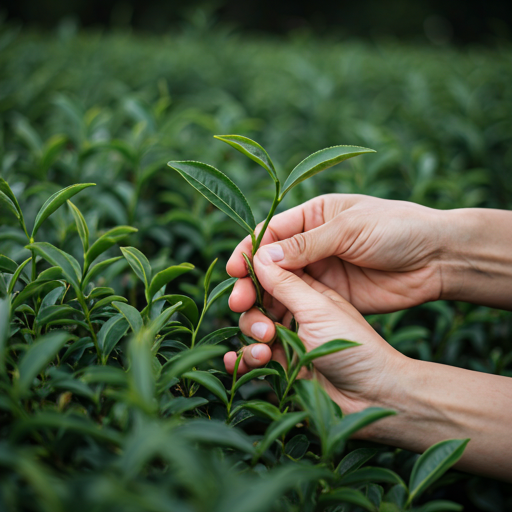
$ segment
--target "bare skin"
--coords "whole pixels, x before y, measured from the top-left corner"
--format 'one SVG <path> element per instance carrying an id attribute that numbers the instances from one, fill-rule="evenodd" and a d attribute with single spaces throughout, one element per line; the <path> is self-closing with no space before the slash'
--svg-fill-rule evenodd
<path id="1" fill-rule="evenodd" d="M 329 394 L 347 414 L 372 406 L 396 409 L 400 414 L 380 421 L 361 432 L 358 437 L 420 452 L 437 442 L 449 438 L 472 438 L 458 467 L 471 472 L 512 481 L 512 436 L 508 426 L 512 424 L 512 379 L 407 358 L 392 347 L 367 323 L 362 314 L 391 312 L 438 299 L 462 300 L 512 310 L 512 212 L 477 209 L 438 211 L 410 203 L 384 200 L 363 196 L 334 194 L 319 197 L 274 217 L 254 258 L 254 268 L 265 291 L 265 304 L 269 312 L 283 324 L 288 325 L 293 315 L 299 324 L 299 334 L 308 351 L 334 338 L 350 339 L 363 345 L 315 360 L 315 372 Z M 267 346 L 275 333 L 274 323 L 254 307 L 255 290 L 247 274 L 242 252 L 251 253 L 251 239 L 246 237 L 236 248 L 227 265 L 228 274 L 240 278 L 231 293 L 229 305 L 233 311 L 242 312 L 240 327 L 245 334 L 261 342 L 246 348 L 239 368 L 240 374 L 264 365 L 272 358 L 281 360 L 280 345 Z M 232 373 L 236 358 L 235 352 L 229 352 L 224 359 L 227 371 Z"/>

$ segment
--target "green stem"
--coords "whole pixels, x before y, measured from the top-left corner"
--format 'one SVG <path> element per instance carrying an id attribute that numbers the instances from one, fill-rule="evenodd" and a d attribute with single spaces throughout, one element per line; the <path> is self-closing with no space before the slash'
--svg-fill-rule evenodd
<path id="1" fill-rule="evenodd" d="M 281 199 L 279 198 L 281 185 L 279 181 L 275 183 L 276 187 L 276 191 L 272 206 L 269 213 L 259 234 L 257 238 L 255 243 L 253 243 L 252 255 L 253 257 L 258 250 L 269 223 L 273 216 L 279 204 Z"/>
<path id="2" fill-rule="evenodd" d="M 98 342 L 97 337 L 92 324 L 90 320 L 90 312 L 88 308 L 85 300 L 83 296 L 77 297 L 82 307 L 86 321 L 89 327 L 95 348 L 97 353 L 98 359 L 104 366 L 107 361 L 102 357 L 100 348 Z"/>
<path id="3" fill-rule="evenodd" d="M 32 257 L 32 267 L 31 278 L 32 282 L 36 280 L 37 275 L 36 268 L 36 255 L 34 250 L 31 251 Z"/>
<path id="4" fill-rule="evenodd" d="M 202 322 L 207 309 L 205 300 L 205 305 L 202 312 L 196 327 L 193 331 L 192 336 L 191 344 L 191 348 L 194 348 L 196 337 Z"/>
<path id="5" fill-rule="evenodd" d="M 228 418 L 229 418 L 232 405 L 235 393 L 234 390 L 236 382 L 237 377 L 237 373 L 240 362 L 243 356 L 243 352 L 241 349 L 240 352 L 237 358 L 234 369 L 233 373 L 232 384 L 230 392 L 230 399 L 227 408 L 227 412 Z"/>
<path id="6" fill-rule="evenodd" d="M 296 379 L 301 367 L 302 366 L 298 365 L 297 366 L 293 371 L 289 380 L 286 388 L 280 401 L 279 407 L 280 411 L 285 403 L 285 400 L 291 388 L 291 387 Z"/>

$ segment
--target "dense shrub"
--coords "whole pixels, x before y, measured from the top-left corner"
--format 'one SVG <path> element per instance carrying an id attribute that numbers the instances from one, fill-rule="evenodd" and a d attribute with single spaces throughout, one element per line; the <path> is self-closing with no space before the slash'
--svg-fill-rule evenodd
<path id="1" fill-rule="evenodd" d="M 456 51 L 401 47 L 390 42 L 379 46 L 298 39 L 292 41 L 248 40 L 200 26 L 161 39 L 123 34 L 20 34 L 4 25 L 0 39 L 0 151 L 3 200 L 0 204 L 0 508 L 11 510 L 240 510 L 401 510 L 407 499 L 407 484 L 418 454 L 348 440 L 351 421 L 312 382 L 298 385 L 286 412 L 273 405 L 286 378 L 275 364 L 235 389 L 218 356 L 249 341 L 240 335 L 223 294 L 234 281 L 226 279 L 222 264 L 244 232 L 189 188 L 165 165 L 168 160 L 194 159 L 212 163 L 234 179 L 251 199 L 257 222 L 269 211 L 273 193 L 264 170 L 211 138 L 214 133 L 243 133 L 258 139 L 284 166 L 276 171 L 283 177 L 306 154 L 337 143 L 373 147 L 379 152 L 369 160 L 354 159 L 294 188 L 283 202 L 284 209 L 323 192 L 347 192 L 410 200 L 434 207 L 509 207 L 512 188 L 512 73 L 510 49 Z M 512 376 L 511 315 L 469 304 L 437 302 L 394 314 L 368 317 L 386 340 L 408 356 Z M 459 510 L 444 503 L 433 509 L 432 500 L 454 499 L 481 510 L 510 510 L 511 494 L 503 484 L 450 471 L 413 503 L 431 502 L 429 510 Z M 361 415 L 354 428 L 388 413 L 374 410 Z M 97 183 L 82 190 L 79 183 Z M 368 462 L 373 469 L 357 470 Z"/>

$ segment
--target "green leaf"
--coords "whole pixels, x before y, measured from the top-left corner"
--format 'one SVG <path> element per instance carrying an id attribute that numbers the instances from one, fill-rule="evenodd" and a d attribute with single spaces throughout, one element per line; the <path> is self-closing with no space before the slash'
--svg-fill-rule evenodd
<path id="1" fill-rule="evenodd" d="M 98 263 L 89 269 L 83 281 L 83 288 L 85 289 L 90 282 L 98 275 L 109 266 L 124 258 L 121 256 L 111 258 Z"/>
<path id="2" fill-rule="evenodd" d="M 280 341 L 285 343 L 291 347 L 294 351 L 294 352 L 298 354 L 301 359 L 305 356 L 306 352 L 304 345 L 297 334 L 290 330 L 280 325 L 276 325 L 276 329 L 277 335 Z"/>
<path id="3" fill-rule="evenodd" d="M 304 412 L 293 412 L 291 413 L 283 414 L 280 418 L 269 425 L 263 438 L 258 445 L 257 450 L 257 457 L 261 456 L 271 445 L 275 440 L 284 435 L 296 425 L 306 419 L 308 414 Z"/>
<path id="4" fill-rule="evenodd" d="M 285 446 L 285 453 L 291 458 L 296 460 L 300 460 L 306 453 L 309 447 L 310 443 L 307 437 L 303 434 L 298 434 L 291 439 Z"/>
<path id="5" fill-rule="evenodd" d="M 51 305 L 40 309 L 36 317 L 36 321 L 40 327 L 53 321 L 65 318 L 71 319 L 72 315 L 79 314 L 83 316 L 82 312 L 67 305 Z"/>
<path id="6" fill-rule="evenodd" d="M 131 267 L 137 276 L 144 284 L 146 289 L 149 289 L 149 284 L 151 280 L 152 272 L 149 262 L 146 257 L 142 252 L 137 249 L 133 247 L 121 247 L 121 251 Z"/>
<path id="7" fill-rule="evenodd" d="M 202 338 L 195 346 L 206 345 L 215 345 L 238 335 L 241 330 L 237 327 L 225 327 L 211 333 Z"/>
<path id="8" fill-rule="evenodd" d="M 234 284 L 237 280 L 237 278 L 229 278 L 222 282 L 215 287 L 210 293 L 207 299 L 206 308 L 207 309 L 219 298 L 230 289 L 234 286 Z"/>
<path id="9" fill-rule="evenodd" d="M 13 260 L 4 255 L 0 255 L 0 272 L 3 272 L 13 274 L 15 273 L 18 267 L 18 264 Z"/>
<path id="10" fill-rule="evenodd" d="M 211 373 L 204 371 L 191 371 L 183 374 L 181 378 L 193 380 L 193 381 L 198 383 L 207 389 L 211 392 L 216 396 L 226 405 L 228 404 L 228 400 L 225 388 L 221 381 Z"/>
<path id="11" fill-rule="evenodd" d="M 329 432 L 327 449 L 329 453 L 340 443 L 345 441 L 352 435 L 359 430 L 372 423 L 381 419 L 392 415 L 396 415 L 396 411 L 375 407 L 371 407 L 364 410 L 344 416 L 342 420 L 331 428 Z"/>
<path id="12" fill-rule="evenodd" d="M 366 148 L 354 146 L 335 146 L 318 151 L 309 156 L 297 165 L 292 171 L 286 180 L 280 198 L 281 200 L 289 190 L 298 184 L 312 176 L 341 162 L 348 159 L 362 154 L 375 152 L 374 150 Z"/>
<path id="13" fill-rule="evenodd" d="M 376 508 L 373 504 L 362 492 L 355 489 L 347 488 L 339 488 L 328 493 L 321 494 L 319 501 L 322 506 L 333 504 L 348 503 L 362 508 L 371 512 L 377 512 Z"/>
<path id="14" fill-rule="evenodd" d="M 67 281 L 63 273 L 61 268 L 57 266 L 53 266 L 43 271 L 38 275 L 36 280 L 37 282 L 60 281 Z"/>
<path id="15" fill-rule="evenodd" d="M 76 259 L 69 254 L 64 252 L 50 244 L 46 242 L 39 242 L 37 243 L 33 243 L 27 246 L 27 249 L 32 250 L 51 264 L 60 268 L 67 281 L 72 285 L 78 296 L 80 293 L 81 269 Z"/>
<path id="16" fill-rule="evenodd" d="M 115 295 L 110 295 L 112 296 L 105 297 L 102 299 L 96 302 L 90 310 L 90 313 L 100 308 L 110 304 L 113 302 L 128 302 L 127 299 L 121 296 Z"/>
<path id="17" fill-rule="evenodd" d="M 84 266 L 86 272 L 90 265 L 95 259 L 121 240 L 130 234 L 137 232 L 137 229 L 129 226 L 118 226 L 103 234 L 103 235 L 94 242 L 85 255 Z M 109 261 L 113 262 L 114 258 L 105 261 Z"/>
<path id="18" fill-rule="evenodd" d="M 16 197 L 12 191 L 8 183 L 4 179 L 0 177 L 0 196 L 4 198 L 3 200 L 7 199 L 12 206 L 13 207 L 9 206 L 15 215 L 18 219 L 23 220 L 23 214 Z"/>
<path id="19" fill-rule="evenodd" d="M 465 508 L 461 505 L 447 500 L 435 500 L 427 503 L 418 508 L 413 508 L 414 512 L 460 512 Z"/>
<path id="20" fill-rule="evenodd" d="M 28 349 L 23 356 L 19 365 L 19 378 L 17 383 L 18 395 L 23 396 L 27 394 L 36 376 L 47 367 L 67 341 L 75 337 L 69 333 L 61 331 L 57 332 L 54 331 L 40 338 L 32 345 Z"/>
<path id="21" fill-rule="evenodd" d="M 20 216 L 18 211 L 14 203 L 1 191 L 0 192 L 0 204 L 2 204 L 12 212 L 18 220 L 20 220 Z"/>
<path id="22" fill-rule="evenodd" d="M 67 202 L 69 206 L 74 217 L 78 233 L 82 243 L 84 254 L 87 253 L 89 246 L 89 232 L 87 224 L 82 214 L 78 208 L 69 200 Z"/>
<path id="23" fill-rule="evenodd" d="M 120 340 L 126 333 L 129 327 L 128 322 L 122 314 L 119 314 L 112 317 L 106 322 L 102 326 L 97 335 L 98 344 L 105 359 L 110 354 Z"/>
<path id="24" fill-rule="evenodd" d="M 237 135 L 217 135 L 213 137 L 227 143 L 257 163 L 268 171 L 275 183 L 279 180 L 273 163 L 265 149 L 257 143 L 249 138 Z"/>
<path id="25" fill-rule="evenodd" d="M 148 303 L 160 289 L 179 276 L 193 269 L 194 265 L 187 263 L 182 263 L 182 264 L 170 267 L 157 273 L 151 280 L 147 296 Z"/>
<path id="26" fill-rule="evenodd" d="M 9 284 L 8 290 L 8 294 L 11 294 L 13 291 L 17 281 L 21 273 L 25 267 L 31 260 L 33 258 L 29 258 L 22 263 L 21 263 L 14 273 Z"/>
<path id="27" fill-rule="evenodd" d="M 340 485 L 355 485 L 380 482 L 384 483 L 399 484 L 406 488 L 407 487 L 404 481 L 394 472 L 386 468 L 374 467 L 364 467 L 344 475 L 337 483 Z"/>
<path id="28" fill-rule="evenodd" d="M 343 475 L 350 472 L 354 471 L 360 467 L 381 451 L 377 448 L 369 447 L 364 447 L 353 450 L 346 455 L 341 461 L 336 469 L 336 473 Z"/>
<path id="29" fill-rule="evenodd" d="M 114 295 L 115 293 L 114 289 L 110 287 L 95 287 L 97 288 L 93 288 L 87 297 L 88 300 L 96 299 L 96 298 L 107 295 Z"/>
<path id="30" fill-rule="evenodd" d="M 211 264 L 208 269 L 205 275 L 204 280 L 204 287 L 205 301 L 208 294 L 211 280 L 211 277 L 215 266 L 218 260 L 218 258 L 216 258 Z"/>
<path id="31" fill-rule="evenodd" d="M 226 348 L 217 346 L 202 346 L 180 353 L 165 364 L 162 368 L 160 378 L 160 387 L 163 388 L 167 387 L 167 383 L 176 377 L 180 377 L 184 373 L 190 370 L 195 366 L 224 354 L 227 350 Z"/>
<path id="32" fill-rule="evenodd" d="M 152 339 L 151 334 L 144 330 L 142 330 L 131 338 L 129 345 L 129 352 L 130 368 L 129 375 L 131 392 L 132 396 L 136 397 L 137 406 L 150 413 L 156 410 L 155 392 L 156 378 L 152 363 L 153 357 L 151 351 Z"/>
<path id="33" fill-rule="evenodd" d="M 299 363 L 301 366 L 305 366 L 312 362 L 315 359 L 350 348 L 356 346 L 360 346 L 360 344 L 355 342 L 340 339 L 336 339 L 328 342 L 314 349 L 302 356 Z"/>
<path id="34" fill-rule="evenodd" d="M 262 417 L 275 421 L 281 418 L 282 414 L 277 407 L 270 403 L 262 400 L 257 400 L 253 399 L 236 407 L 231 413 L 231 417 L 235 416 L 236 412 L 241 409 L 246 409 L 252 412 L 256 415 Z"/>
<path id="35" fill-rule="evenodd" d="M 32 231 L 31 238 L 33 239 L 38 230 L 43 222 L 70 198 L 85 188 L 96 185 L 93 183 L 87 183 L 83 184 L 72 185 L 55 193 L 43 204 L 36 217 L 34 227 Z"/>
<path id="36" fill-rule="evenodd" d="M 46 281 L 34 281 L 26 286 L 18 295 L 16 295 L 12 303 L 11 307 L 13 311 L 17 309 L 23 302 L 27 300 L 34 295 L 40 292 L 44 289 L 50 286 L 56 287 L 63 285 L 59 282 L 53 282 L 53 283 Z"/>
<path id="37" fill-rule="evenodd" d="M 181 303 L 177 310 L 181 312 L 186 318 L 188 318 L 193 325 L 196 325 L 199 317 L 198 309 L 196 303 L 189 297 L 184 295 L 176 294 L 170 295 L 165 295 L 158 297 L 154 299 L 154 303 L 160 301 L 165 300 L 172 306 L 176 305 L 179 301 Z"/>
<path id="38" fill-rule="evenodd" d="M 213 204 L 239 224 L 243 228 L 250 233 L 254 233 L 255 223 L 254 216 L 246 199 L 240 190 L 226 175 L 209 165 L 200 162 L 188 161 L 177 162 L 171 161 L 167 165 L 174 169 L 191 185 Z"/>
<path id="39" fill-rule="evenodd" d="M 177 302 L 177 303 L 163 311 L 157 318 L 152 321 L 149 327 L 154 338 L 165 326 L 166 326 L 170 319 L 173 314 L 182 306 L 182 302 Z"/>
<path id="40" fill-rule="evenodd" d="M 137 309 L 130 305 L 120 302 L 116 302 L 112 302 L 112 306 L 116 308 L 124 317 L 128 322 L 131 328 L 134 333 L 138 333 L 142 329 L 143 325 L 143 320 L 141 315 Z"/>
<path id="41" fill-rule="evenodd" d="M 167 403 L 162 409 L 162 413 L 166 415 L 183 414 L 181 413 L 197 408 L 210 402 L 208 400 L 202 397 L 194 397 L 186 398 L 182 396 L 174 398 Z"/>
<path id="42" fill-rule="evenodd" d="M 6 343 L 9 338 L 10 334 L 10 307 L 11 307 L 9 298 L 0 299 L 0 375 L 5 372 L 5 351 Z"/>
<path id="43" fill-rule="evenodd" d="M 407 502 L 409 504 L 423 493 L 425 489 L 438 479 L 452 466 L 460 459 L 470 439 L 455 439 L 442 441 L 428 448 L 419 458 L 414 465 L 411 475 L 409 483 L 410 496 Z"/>
<path id="44" fill-rule="evenodd" d="M 236 382 L 233 388 L 233 393 L 235 393 L 240 387 L 248 382 L 253 379 L 269 375 L 279 375 L 278 371 L 268 368 L 261 368 L 255 369 L 250 371 L 239 378 Z"/>
<path id="45" fill-rule="evenodd" d="M 49 292 L 43 299 L 40 306 L 40 310 L 46 308 L 46 307 L 56 305 L 57 301 L 61 300 L 67 287 L 63 283 L 58 287 Z"/>

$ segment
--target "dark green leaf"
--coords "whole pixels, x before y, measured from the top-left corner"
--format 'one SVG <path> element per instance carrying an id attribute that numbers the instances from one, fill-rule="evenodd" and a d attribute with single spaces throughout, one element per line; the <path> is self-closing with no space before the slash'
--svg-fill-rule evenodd
<path id="1" fill-rule="evenodd" d="M 103 234 L 100 238 L 97 239 L 89 249 L 86 254 L 84 264 L 86 272 L 91 263 L 93 263 L 95 259 L 121 240 L 130 234 L 137 232 L 137 229 L 129 226 L 118 226 Z M 106 260 L 107 261 L 111 261 L 114 259 Z"/>
<path id="2" fill-rule="evenodd" d="M 147 298 L 149 302 L 160 289 L 179 276 L 193 269 L 194 265 L 187 263 L 182 263 L 182 264 L 174 266 L 169 267 L 162 271 L 157 273 L 151 280 L 148 291 Z"/>
<path id="3" fill-rule="evenodd" d="M 375 152 L 374 150 L 366 148 L 354 146 L 336 146 L 324 149 L 312 154 L 305 159 L 294 168 L 284 183 L 283 190 L 280 197 L 282 198 L 293 187 L 310 177 L 345 160 L 362 154 Z"/>
<path id="4" fill-rule="evenodd" d="M 6 343 L 9 338 L 10 334 L 10 302 L 9 298 L 0 299 L 0 375 L 5 372 L 5 351 Z"/>
<path id="5" fill-rule="evenodd" d="M 98 263 L 89 269 L 83 281 L 83 284 L 84 290 L 90 282 L 98 275 L 109 266 L 124 258 L 121 256 L 111 258 Z"/>
<path id="6" fill-rule="evenodd" d="M 263 417 L 270 419 L 274 421 L 278 420 L 282 415 L 278 408 L 272 404 L 265 401 L 253 399 L 236 407 L 231 413 L 231 417 L 233 417 L 239 409 L 245 409 L 250 411 L 258 416 Z"/>
<path id="7" fill-rule="evenodd" d="M 214 302 L 234 286 L 234 284 L 237 280 L 237 278 L 229 278 L 222 282 L 215 287 L 210 293 L 207 299 L 206 309 L 210 309 L 209 308 L 213 302 Z"/>
<path id="8" fill-rule="evenodd" d="M 374 467 L 363 467 L 347 474 L 340 478 L 338 485 L 355 485 L 380 482 L 385 483 L 398 484 L 406 487 L 405 482 L 394 472 L 386 468 Z"/>
<path id="9" fill-rule="evenodd" d="M 208 294 L 211 280 L 211 277 L 215 266 L 218 260 L 218 258 L 216 258 L 211 264 L 208 269 L 205 275 L 204 281 L 204 285 L 205 301 Z"/>
<path id="10" fill-rule="evenodd" d="M 367 462 L 373 457 L 380 451 L 378 448 L 368 447 L 364 447 L 353 450 L 346 455 L 341 461 L 336 469 L 336 473 L 343 475 L 351 472 L 357 469 Z"/>
<path id="11" fill-rule="evenodd" d="M 43 299 L 40 306 L 40 310 L 41 310 L 49 306 L 53 306 L 60 300 L 61 300 L 66 290 L 66 286 L 62 283 L 61 285 L 49 292 Z"/>
<path id="12" fill-rule="evenodd" d="M 206 404 L 209 403 L 207 399 L 200 397 L 193 397 L 189 398 L 181 397 L 176 397 L 169 401 L 162 409 L 162 413 L 167 415 L 171 415 L 176 414 L 178 415 Z"/>
<path id="13" fill-rule="evenodd" d="M 144 284 L 147 290 L 151 281 L 152 273 L 151 267 L 145 255 L 137 249 L 133 247 L 122 247 L 121 251 L 131 267 L 134 271 L 137 276 Z"/>
<path id="14" fill-rule="evenodd" d="M 233 389 L 234 394 L 240 387 L 248 382 L 253 379 L 265 376 L 272 375 L 279 375 L 277 371 L 273 369 L 269 368 L 258 368 L 260 369 L 255 369 L 248 372 L 239 378 L 236 382 Z"/>
<path id="15" fill-rule="evenodd" d="M 14 261 L 6 256 L 0 254 L 0 272 L 3 272 L 13 274 L 15 273 L 18 267 L 18 264 Z"/>
<path id="16" fill-rule="evenodd" d="M 35 281 L 26 286 L 14 299 L 11 306 L 12 310 L 16 310 L 23 302 L 47 288 L 50 287 L 54 288 L 63 285 L 59 282 L 50 282 L 46 281 L 38 282 L 40 281 Z"/>
<path id="17" fill-rule="evenodd" d="M 55 193 L 45 202 L 37 214 L 31 236 L 33 238 L 43 222 L 63 204 L 74 195 L 86 188 L 95 185 L 94 183 L 87 183 L 81 184 L 72 185 Z"/>
<path id="18" fill-rule="evenodd" d="M 112 302 L 112 306 L 114 306 L 125 318 L 128 322 L 131 328 L 134 333 L 138 333 L 142 329 L 143 325 L 143 320 L 138 310 L 132 306 L 121 302 Z"/>
<path id="19" fill-rule="evenodd" d="M 337 339 L 328 342 L 306 353 L 300 360 L 300 365 L 305 366 L 312 362 L 315 359 L 350 348 L 355 347 L 361 344 L 354 342 L 345 340 Z"/>
<path id="20" fill-rule="evenodd" d="M 196 325 L 199 317 L 199 315 L 196 303 L 189 297 L 184 295 L 174 294 L 172 295 L 164 295 L 160 297 L 155 298 L 154 301 L 155 303 L 159 301 L 166 301 L 172 306 L 176 305 L 179 301 L 181 304 L 176 310 L 183 314 L 184 316 L 188 318 L 193 325 Z"/>
<path id="21" fill-rule="evenodd" d="M 112 317 L 105 323 L 103 325 L 97 335 L 98 344 L 102 352 L 104 357 L 107 357 L 127 331 L 130 325 L 121 313 Z"/>
<path id="22" fill-rule="evenodd" d="M 87 253 L 89 246 L 89 232 L 87 224 L 82 214 L 78 208 L 69 200 L 67 202 L 69 206 L 74 217 L 78 233 L 82 243 L 84 254 Z"/>
<path id="23" fill-rule="evenodd" d="M 238 335 L 241 330 L 237 327 L 225 327 L 211 333 L 207 335 L 199 341 L 196 345 L 215 345 L 231 338 Z"/>
<path id="24" fill-rule="evenodd" d="M 40 327 L 53 321 L 65 318 L 72 318 L 72 315 L 78 314 L 83 316 L 82 312 L 75 309 L 67 305 L 51 305 L 40 309 L 36 317 L 36 321 Z"/>
<path id="25" fill-rule="evenodd" d="M 154 338 L 165 326 L 166 326 L 170 319 L 173 314 L 182 306 L 182 302 L 177 302 L 177 303 L 163 311 L 157 318 L 152 321 L 149 327 Z"/>
<path id="26" fill-rule="evenodd" d="M 113 302 L 127 302 L 127 299 L 121 296 L 113 295 L 106 297 L 96 302 L 92 308 L 90 310 L 91 313 L 96 310 L 107 305 L 109 305 Z"/>
<path id="27" fill-rule="evenodd" d="M 142 330 L 131 338 L 129 346 L 129 352 L 130 368 L 129 375 L 132 395 L 136 397 L 137 404 L 144 410 L 148 412 L 154 411 L 156 407 L 156 401 L 154 401 L 156 378 L 152 363 L 153 357 L 151 351 L 151 347 L 153 340 L 151 334 L 146 331 Z"/>
<path id="28" fill-rule="evenodd" d="M 174 169 L 191 185 L 213 204 L 229 216 L 248 232 L 253 233 L 255 226 L 255 222 L 253 214 L 245 197 L 237 186 L 225 175 L 213 167 L 203 163 L 191 161 L 183 161 L 179 162 L 171 161 L 167 165 Z"/>
<path id="29" fill-rule="evenodd" d="M 419 458 L 414 465 L 409 482 L 410 495 L 408 501 L 410 503 L 424 492 L 425 489 L 438 479 L 452 466 L 460 459 L 470 439 L 455 439 L 451 440 L 442 441 L 428 448 Z"/>
<path id="30" fill-rule="evenodd" d="M 309 447 L 310 443 L 307 437 L 303 434 L 298 434 L 291 439 L 285 446 L 285 453 L 291 458 L 296 460 L 300 460 L 306 453 Z"/>
<path id="31" fill-rule="evenodd" d="M 204 371 L 191 371 L 183 374 L 181 377 L 185 379 L 189 379 L 202 385 L 216 396 L 226 405 L 228 404 L 228 400 L 225 388 L 221 381 L 211 373 Z"/>
<path id="32" fill-rule="evenodd" d="M 11 294 L 13 291 L 17 281 L 21 273 L 25 267 L 31 260 L 33 258 L 29 258 L 20 264 L 13 275 L 9 284 L 8 290 L 8 294 Z"/>
<path id="33" fill-rule="evenodd" d="M 464 507 L 457 503 L 445 500 L 435 500 L 429 502 L 418 508 L 413 509 L 414 512 L 459 512 L 463 511 Z"/>
<path id="34" fill-rule="evenodd" d="M 280 341 L 290 346 L 299 356 L 302 359 L 306 353 L 304 345 L 297 334 L 290 330 L 280 325 L 276 325 L 276 329 L 277 335 Z"/>
<path id="35" fill-rule="evenodd" d="M 333 491 L 321 495 L 319 500 L 321 505 L 326 506 L 324 505 L 347 503 L 355 505 L 371 512 L 377 512 L 376 508 L 370 500 L 360 491 L 349 488 L 340 488 Z"/>
<path id="36" fill-rule="evenodd" d="M 219 140 L 224 141 L 242 153 L 250 158 L 261 166 L 266 169 L 274 181 L 277 182 L 278 180 L 274 165 L 268 154 L 262 146 L 249 138 L 237 135 L 220 135 L 214 137 Z"/>
<path id="37" fill-rule="evenodd" d="M 74 337 L 70 333 L 62 331 L 56 332 L 54 331 L 40 338 L 32 345 L 28 349 L 23 356 L 19 365 L 19 377 L 17 385 L 18 392 L 22 396 L 27 394 L 36 376 L 54 359 L 56 355 L 66 342 Z"/>
<path id="38" fill-rule="evenodd" d="M 113 288 L 107 287 L 97 287 L 93 289 L 92 289 L 87 298 L 89 300 L 95 299 L 106 295 L 111 295 L 115 294 L 115 292 Z"/>
<path id="39" fill-rule="evenodd" d="M 0 177 L 0 192 L 1 192 L 0 196 L 4 196 L 13 207 L 9 206 L 17 218 L 21 220 L 23 219 L 23 214 L 16 197 L 12 191 L 8 183 L 4 179 Z"/>
<path id="40" fill-rule="evenodd" d="M 8 209 L 15 215 L 18 220 L 20 220 L 19 212 L 16 208 L 15 204 L 1 191 L 0 192 L 0 205 L 2 205 Z"/>

